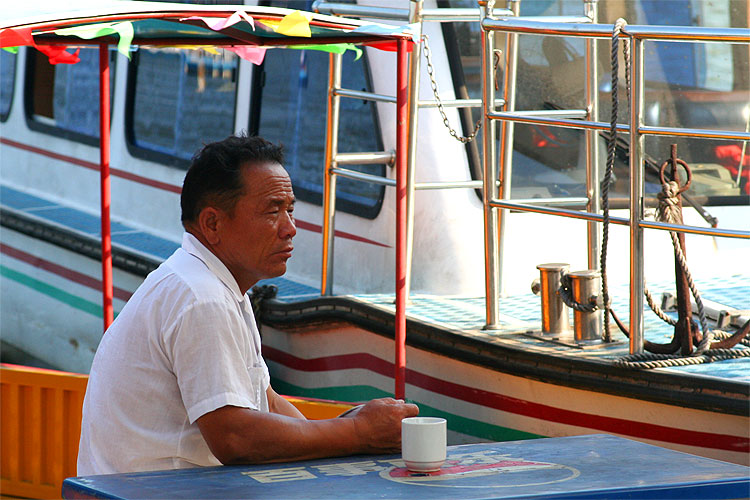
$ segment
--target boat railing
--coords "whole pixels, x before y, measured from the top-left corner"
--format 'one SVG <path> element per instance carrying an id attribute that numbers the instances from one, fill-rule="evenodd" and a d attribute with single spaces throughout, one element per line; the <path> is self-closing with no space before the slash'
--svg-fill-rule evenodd
<path id="1" fill-rule="evenodd" d="M 497 182 L 485 182 L 483 192 L 485 228 L 486 312 L 486 329 L 498 329 L 499 298 L 502 288 L 502 264 L 500 259 L 505 241 L 506 214 L 508 209 L 581 219 L 589 221 L 588 242 L 589 269 L 597 269 L 596 257 L 599 245 L 597 225 L 605 218 L 600 214 L 596 138 L 599 131 L 609 131 L 610 124 L 598 120 L 596 106 L 596 77 L 594 55 L 588 53 L 585 75 L 586 109 L 573 116 L 515 109 L 515 68 L 517 53 L 517 37 L 521 34 L 574 37 L 582 37 L 589 41 L 612 37 L 613 25 L 592 23 L 564 23 L 553 21 L 515 18 L 493 10 L 491 1 L 485 4 L 481 23 L 483 40 L 482 75 L 484 110 L 484 179 L 499 179 L 500 190 Z M 630 173 L 629 218 L 609 217 L 611 223 L 629 226 L 630 268 L 630 353 L 643 353 L 643 313 L 644 263 L 643 230 L 647 228 L 713 236 L 750 239 L 750 231 L 701 227 L 644 220 L 644 138 L 648 135 L 677 136 L 746 141 L 750 140 L 750 133 L 719 130 L 644 125 L 644 43 L 657 41 L 749 43 L 750 30 L 739 28 L 628 25 L 620 34 L 630 40 L 631 95 L 629 124 L 617 124 L 617 131 L 630 133 L 629 169 Z M 511 199 L 509 178 L 512 170 L 513 126 L 516 122 L 586 130 L 587 186 L 588 202 L 586 211 L 536 206 Z M 506 69 L 501 98 L 505 102 L 501 109 L 494 105 L 496 73 L 493 58 L 495 51 L 495 33 L 506 33 Z M 592 19 L 596 19 L 595 2 L 584 2 Z M 496 122 L 501 124 L 499 154 L 496 138 Z"/>
<path id="2" fill-rule="evenodd" d="M 321 278 L 321 294 L 330 296 L 333 292 L 335 212 L 336 202 L 336 178 L 341 177 L 388 187 L 396 187 L 396 180 L 380 176 L 368 174 L 341 167 L 348 165 L 379 164 L 394 165 L 395 151 L 355 153 L 343 153 L 338 151 L 339 108 L 340 98 L 350 98 L 375 102 L 396 103 L 396 97 L 374 93 L 342 88 L 341 81 L 342 54 L 331 54 L 330 58 L 323 204 L 324 210 L 322 229 L 323 240 Z M 313 5 L 313 10 L 324 14 L 385 20 L 396 20 L 418 25 L 417 33 L 422 33 L 423 22 L 480 22 L 480 11 L 473 8 L 446 8 L 424 9 L 422 0 L 411 0 L 409 9 L 336 3 L 317 0 Z M 453 189 L 482 189 L 482 180 L 465 180 L 415 183 L 416 147 L 418 132 L 418 112 L 412 110 L 409 114 L 406 195 L 407 200 L 406 219 L 407 232 L 406 285 L 405 295 L 409 296 L 410 290 L 414 219 L 414 194 L 416 190 Z M 411 110 L 441 106 L 445 108 L 478 108 L 482 106 L 482 99 L 440 99 L 419 99 L 419 80 L 423 43 L 414 43 L 409 65 L 409 106 Z M 505 9 L 501 11 L 508 15 L 514 15 L 513 11 Z M 504 104 L 498 100 L 497 105 Z"/>

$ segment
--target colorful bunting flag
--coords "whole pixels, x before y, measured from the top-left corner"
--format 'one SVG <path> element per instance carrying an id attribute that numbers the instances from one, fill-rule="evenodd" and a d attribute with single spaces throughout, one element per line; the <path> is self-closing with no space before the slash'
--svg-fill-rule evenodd
<path id="1" fill-rule="evenodd" d="M 91 39 L 116 33 L 119 35 L 118 52 L 130 59 L 129 48 L 134 35 L 133 24 L 129 21 L 114 23 L 99 23 L 83 26 L 79 26 L 55 30 L 54 33 L 63 36 L 76 36 L 83 39 Z"/>
<path id="2" fill-rule="evenodd" d="M 221 55 L 216 46 L 191 45 L 170 45 L 169 48 L 177 49 L 198 50 L 203 50 L 211 54 L 216 55 Z"/>
<path id="3" fill-rule="evenodd" d="M 393 40 L 384 40 L 386 41 L 364 42 L 363 41 L 362 45 L 372 47 L 380 50 L 394 52 L 398 50 L 397 42 Z M 407 43 L 407 52 L 412 52 L 413 48 L 413 43 Z"/>
<path id="4" fill-rule="evenodd" d="M 237 11 L 230 16 L 225 18 L 214 18 L 195 16 L 181 19 L 181 21 L 188 20 L 200 20 L 206 24 L 211 30 L 218 31 L 231 26 L 243 19 L 255 30 L 255 26 L 253 18 L 249 16 L 243 11 Z"/>
<path id="5" fill-rule="evenodd" d="M 349 50 L 354 51 L 356 55 L 354 61 L 358 60 L 361 56 L 363 52 L 360 48 L 350 43 L 342 43 L 338 44 L 314 45 L 299 45 L 289 46 L 286 48 L 305 50 L 314 50 L 326 52 L 342 54 Z"/>
<path id="6" fill-rule="evenodd" d="M 381 35 L 390 35 L 402 33 L 409 35 L 414 43 L 419 43 L 421 36 L 421 29 L 419 23 L 413 23 L 408 25 L 400 26 L 366 25 L 358 27 L 351 31 L 351 33 L 355 33 Z"/>
<path id="7" fill-rule="evenodd" d="M 234 53 L 240 57 L 256 65 L 260 65 L 263 61 L 266 53 L 266 48 L 257 46 L 233 46 L 231 47 L 224 47 L 228 50 Z"/>
<path id="8" fill-rule="evenodd" d="M 75 64 L 81 60 L 78 56 L 80 49 L 78 49 L 73 53 L 67 52 L 65 46 L 50 46 L 42 45 L 38 46 L 35 42 L 32 35 L 31 28 L 7 28 L 0 31 L 0 46 L 12 52 L 15 47 L 17 52 L 17 46 L 31 46 L 48 56 L 50 64 Z"/>
<path id="9" fill-rule="evenodd" d="M 309 24 L 312 19 L 312 14 L 302 12 L 297 10 L 285 16 L 281 21 L 275 31 L 278 33 L 288 36 L 306 37 L 308 38 L 312 36 Z"/>
<path id="10" fill-rule="evenodd" d="M 31 31 L 31 28 L 8 28 L 6 29 L 0 30 L 0 47 L 4 48 L 9 47 L 26 46 L 28 45 L 33 46 L 35 45 Z"/>
<path id="11" fill-rule="evenodd" d="M 49 46 L 41 45 L 35 46 L 36 49 L 44 54 L 48 57 L 49 63 L 53 65 L 58 64 L 77 64 L 80 60 L 79 55 L 80 49 L 76 49 L 75 53 L 70 53 L 66 51 L 67 47 L 63 46 Z"/>

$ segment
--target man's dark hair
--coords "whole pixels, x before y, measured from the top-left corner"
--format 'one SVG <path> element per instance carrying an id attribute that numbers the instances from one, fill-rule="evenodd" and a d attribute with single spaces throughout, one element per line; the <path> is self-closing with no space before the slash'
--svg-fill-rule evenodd
<path id="1" fill-rule="evenodd" d="M 205 145 L 193 158 L 184 180 L 181 197 L 182 223 L 185 227 L 190 223 L 197 221 L 198 215 L 206 206 L 214 206 L 232 215 L 238 198 L 244 193 L 242 173 L 243 167 L 268 163 L 283 164 L 283 148 L 257 136 L 230 136 L 223 140 Z"/>

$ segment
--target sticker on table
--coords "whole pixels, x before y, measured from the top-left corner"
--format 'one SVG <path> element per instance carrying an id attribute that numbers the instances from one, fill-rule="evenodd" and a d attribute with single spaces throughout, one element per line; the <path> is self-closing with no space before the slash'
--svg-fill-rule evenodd
<path id="1" fill-rule="evenodd" d="M 525 487 L 564 482 L 578 477 L 581 473 L 577 469 L 564 465 L 546 462 L 531 461 L 488 450 L 463 454 L 451 454 L 439 471 L 427 473 L 417 473 L 409 471 L 402 463 L 393 468 L 379 472 L 381 477 L 388 480 L 411 485 L 443 487 L 490 488 Z M 500 484 L 489 484 L 486 477 L 499 474 L 507 475 Z"/>

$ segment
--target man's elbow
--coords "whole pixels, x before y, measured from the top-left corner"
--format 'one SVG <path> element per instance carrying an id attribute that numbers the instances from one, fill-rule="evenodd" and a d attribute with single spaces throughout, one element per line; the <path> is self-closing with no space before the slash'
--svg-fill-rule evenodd
<path id="1" fill-rule="evenodd" d="M 215 457 L 224 465 L 233 465 L 254 464 L 266 462 L 268 459 L 260 450 L 246 439 L 241 439 L 230 434 L 208 443 L 209 448 Z"/>
<path id="2" fill-rule="evenodd" d="M 259 413 L 249 409 L 230 406 L 225 406 L 202 416 L 197 420 L 197 424 L 206 443 L 212 454 L 224 465 L 231 465 L 263 462 L 266 458 L 264 454 L 268 447 L 264 446 L 262 433 L 248 431 L 252 429 L 258 430 L 262 426 L 256 421 L 263 418 Z"/>

